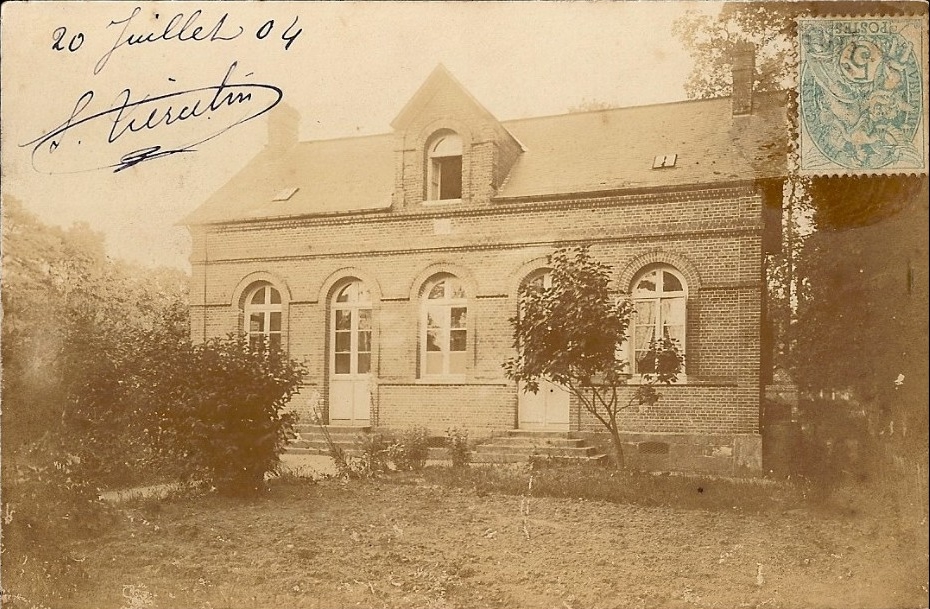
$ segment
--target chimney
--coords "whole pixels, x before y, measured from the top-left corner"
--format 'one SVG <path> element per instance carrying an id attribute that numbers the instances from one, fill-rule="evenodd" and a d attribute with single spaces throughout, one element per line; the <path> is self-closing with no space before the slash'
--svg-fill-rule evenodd
<path id="1" fill-rule="evenodd" d="M 736 116 L 752 114 L 753 106 L 753 88 L 755 72 L 755 46 L 750 43 L 738 43 L 733 50 L 731 59 L 732 69 L 732 91 L 731 95 L 732 107 L 732 114 Z"/>
<path id="2" fill-rule="evenodd" d="M 267 147 L 279 150 L 285 150 L 296 144 L 298 140 L 300 117 L 296 109 L 282 101 L 268 113 L 267 126 Z"/>

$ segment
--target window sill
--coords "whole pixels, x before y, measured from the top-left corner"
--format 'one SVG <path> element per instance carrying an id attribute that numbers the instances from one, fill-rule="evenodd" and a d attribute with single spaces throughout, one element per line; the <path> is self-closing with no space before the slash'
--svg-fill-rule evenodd
<path id="1" fill-rule="evenodd" d="M 429 207 L 435 207 L 448 205 L 461 204 L 463 199 L 458 198 L 456 199 L 447 199 L 427 200 L 423 200 L 422 205 Z"/>
<path id="2" fill-rule="evenodd" d="M 466 384 L 466 375 L 447 375 L 427 376 L 416 379 L 416 384 L 429 385 L 447 385 Z"/>
<path id="3" fill-rule="evenodd" d="M 667 387 L 683 386 L 700 387 L 733 387 L 737 386 L 736 380 L 725 378 L 714 378 L 708 379 L 690 375 L 680 375 L 678 379 L 669 385 L 656 384 L 656 388 Z M 630 386 L 638 386 L 643 384 L 643 380 L 642 375 L 633 375 L 626 383 Z"/>

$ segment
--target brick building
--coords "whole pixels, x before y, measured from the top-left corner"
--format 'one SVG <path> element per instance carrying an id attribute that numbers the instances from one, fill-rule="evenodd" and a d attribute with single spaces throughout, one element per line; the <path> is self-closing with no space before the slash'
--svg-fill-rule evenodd
<path id="1" fill-rule="evenodd" d="M 513 353 L 509 318 L 516 312 L 518 290 L 527 281 L 546 281 L 546 256 L 561 245 L 590 244 L 592 256 L 614 268 L 615 289 L 638 302 L 633 345 L 663 331 L 679 338 L 687 351 L 686 375 L 651 409 L 626 413 L 622 426 L 631 445 L 659 447 L 664 466 L 680 469 L 760 468 L 761 327 L 764 310 L 763 247 L 778 225 L 785 150 L 785 95 L 751 93 L 751 68 L 736 72 L 733 97 L 499 121 L 440 65 L 381 135 L 299 143 L 297 113 L 280 105 L 270 116 L 268 147 L 186 220 L 193 238 L 191 300 L 192 334 L 195 340 L 239 330 L 283 345 L 293 357 L 305 359 L 311 373 L 294 406 L 299 412 L 319 403 L 329 423 L 401 429 L 418 423 L 441 435 L 450 426 L 466 427 L 475 438 L 517 428 L 595 432 L 601 429 L 566 393 L 553 385 L 530 395 L 505 378 L 500 364 Z"/>

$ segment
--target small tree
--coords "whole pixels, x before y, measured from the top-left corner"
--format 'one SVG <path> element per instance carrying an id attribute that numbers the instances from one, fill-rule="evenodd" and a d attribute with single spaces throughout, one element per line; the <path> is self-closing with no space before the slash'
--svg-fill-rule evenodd
<path id="1" fill-rule="evenodd" d="M 630 379 L 628 364 L 621 355 L 633 309 L 630 300 L 617 298 L 609 291 L 609 268 L 591 257 L 586 247 L 558 249 L 549 258 L 552 274 L 552 287 L 527 286 L 520 292 L 520 313 L 510 319 L 517 355 L 503 364 L 508 379 L 525 382 L 525 391 L 537 392 L 539 380 L 543 378 L 566 387 L 585 409 L 607 428 L 611 436 L 613 452 L 611 460 L 616 467 L 623 467 L 623 455 L 618 416 L 623 411 L 635 405 L 643 406 L 655 404 L 660 396 L 654 386 L 673 382 L 682 369 L 683 358 L 674 340 L 663 337 L 653 341 L 642 367 L 654 371 L 642 376 L 641 383 L 634 386 L 625 400 L 621 398 L 621 389 Z"/>

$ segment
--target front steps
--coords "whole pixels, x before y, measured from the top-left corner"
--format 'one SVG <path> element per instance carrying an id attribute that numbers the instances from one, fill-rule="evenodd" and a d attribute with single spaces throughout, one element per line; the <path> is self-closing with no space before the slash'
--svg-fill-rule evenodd
<path id="1" fill-rule="evenodd" d="M 516 463 L 527 462 L 532 458 L 549 459 L 562 463 L 606 463 L 607 456 L 599 452 L 597 448 L 588 444 L 585 440 L 573 437 L 571 432 L 516 430 L 509 430 L 506 435 L 496 437 L 486 443 L 477 446 L 471 457 L 472 463 Z"/>
<path id="2" fill-rule="evenodd" d="M 330 448 L 325 438 L 324 432 L 319 425 L 307 423 L 295 425 L 296 437 L 289 442 L 284 452 L 290 454 L 330 455 Z M 367 434 L 371 431 L 371 427 L 341 426 L 328 425 L 324 427 L 335 445 L 343 449 L 347 454 L 352 455 L 358 452 L 357 441 L 359 436 Z"/>

